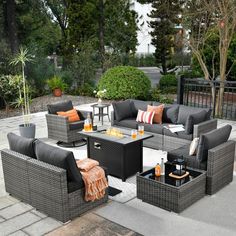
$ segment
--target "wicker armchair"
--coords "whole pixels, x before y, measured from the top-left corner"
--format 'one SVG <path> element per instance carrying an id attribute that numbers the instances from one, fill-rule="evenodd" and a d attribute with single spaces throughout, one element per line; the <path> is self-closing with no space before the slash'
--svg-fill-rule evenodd
<path id="1" fill-rule="evenodd" d="M 189 155 L 189 145 L 183 146 L 168 153 L 167 160 L 172 161 L 177 158 L 183 158 L 186 162 L 187 166 L 192 168 L 206 170 L 206 176 L 207 174 L 206 183 L 206 193 L 210 195 L 215 193 L 222 188 L 228 184 L 233 181 L 234 160 L 235 156 L 235 141 L 231 140 L 227 140 L 231 130 L 228 124 L 227 126 L 221 128 L 204 134 L 206 136 L 208 136 L 208 138 L 203 139 L 205 144 L 212 145 L 212 141 L 210 139 L 214 138 L 213 142 L 218 142 L 218 145 L 205 149 L 204 153 L 200 151 L 201 147 L 200 142 L 202 137 L 200 135 L 200 140 L 198 147 L 197 154 L 192 156 Z M 225 132 L 225 139 L 219 136 Z M 206 159 L 201 158 L 204 154 L 208 155 Z M 229 134 L 226 134 L 227 128 L 230 129 Z M 218 141 L 222 138 L 222 142 Z"/>
<path id="2" fill-rule="evenodd" d="M 48 138 L 53 139 L 59 141 L 58 144 L 64 143 L 68 144 L 72 143 L 74 147 L 76 142 L 82 139 L 82 137 L 77 133 L 83 129 L 84 121 L 86 118 L 88 113 L 89 113 L 91 118 L 92 118 L 92 112 L 88 111 L 83 111 L 79 110 L 77 111 L 80 118 L 80 121 L 71 123 L 68 122 L 68 117 L 58 116 L 56 112 L 59 111 L 67 111 L 73 109 L 73 106 L 71 101 L 66 102 L 48 105 L 48 114 L 46 114 L 46 118 L 48 131 Z"/>
<path id="3" fill-rule="evenodd" d="M 31 205 L 37 209 L 58 220 L 64 222 L 68 221 L 95 207 L 107 202 L 108 198 L 108 190 L 102 199 L 91 202 L 84 201 L 84 187 L 71 192 L 68 191 L 68 187 L 66 170 L 26 156 L 8 149 L 5 149 L 1 151 L 2 162 L 5 184 L 6 191 L 13 196 Z"/>

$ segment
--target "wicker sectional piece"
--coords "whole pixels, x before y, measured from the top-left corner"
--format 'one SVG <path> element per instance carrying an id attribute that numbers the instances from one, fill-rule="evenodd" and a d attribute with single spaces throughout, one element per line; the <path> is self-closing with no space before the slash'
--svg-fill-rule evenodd
<path id="1" fill-rule="evenodd" d="M 84 202 L 84 188 L 75 191 L 71 193 L 68 193 L 66 172 L 65 170 L 49 164 L 28 157 L 7 149 L 3 149 L 1 153 L 6 192 L 31 205 L 37 209 L 58 220 L 64 222 L 66 222 L 97 206 L 107 202 L 108 198 L 108 191 L 104 198 L 100 200 L 92 202 Z"/>
<path id="2" fill-rule="evenodd" d="M 170 211 L 175 211 L 173 212 L 179 213 L 191 205 L 198 200 L 204 197 L 205 193 L 206 179 L 206 175 L 205 171 L 200 171 L 202 174 L 181 186 L 179 187 L 172 186 L 156 180 L 146 178 L 140 174 L 137 175 L 137 197 L 143 201 Z"/>

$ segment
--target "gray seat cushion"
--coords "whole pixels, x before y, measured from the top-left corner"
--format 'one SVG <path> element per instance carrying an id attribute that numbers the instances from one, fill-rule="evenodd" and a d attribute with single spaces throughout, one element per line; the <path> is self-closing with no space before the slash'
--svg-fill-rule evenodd
<path id="1" fill-rule="evenodd" d="M 209 150 L 226 142 L 227 142 L 231 132 L 232 128 L 232 126 L 230 125 L 226 125 L 218 129 L 216 129 L 212 131 L 201 135 L 200 138 L 198 147 L 197 152 L 197 158 L 201 161 L 207 161 L 208 154 L 208 150 Z"/>
<path id="2" fill-rule="evenodd" d="M 162 119 L 163 123 L 171 123 L 176 124 L 178 119 L 179 107 L 179 105 L 165 105 L 164 107 Z"/>
<path id="3" fill-rule="evenodd" d="M 207 112 L 205 118 L 205 120 L 209 120 L 211 115 L 211 109 L 207 108 L 200 108 L 192 107 L 181 105 L 179 107 L 178 119 L 177 122 L 178 124 L 182 124 L 185 125 L 187 120 L 188 116 L 193 114 L 198 113 L 204 110 Z"/>
<path id="4" fill-rule="evenodd" d="M 77 122 L 73 122 L 69 123 L 69 129 L 72 130 L 82 130 L 84 125 L 84 121 L 75 121 Z"/>
<path id="5" fill-rule="evenodd" d="M 173 149 L 170 153 L 169 151 L 167 157 L 168 161 L 172 162 L 176 159 L 178 158 L 182 158 L 186 161 L 186 165 L 189 167 L 194 168 L 205 170 L 207 169 L 207 163 L 206 161 L 202 162 L 199 161 L 196 156 L 190 156 L 189 153 L 189 145 L 184 145 L 184 146 L 174 150 Z"/>
<path id="6" fill-rule="evenodd" d="M 115 121 L 114 124 L 115 125 L 116 125 L 129 128 L 134 129 L 136 129 L 138 125 L 138 121 L 137 123 L 135 118 L 128 118 L 123 120 L 122 120 L 118 122 L 119 121 Z"/>
<path id="7" fill-rule="evenodd" d="M 127 118 L 133 117 L 134 115 L 134 106 L 133 102 L 129 100 L 126 100 L 124 101 L 112 103 L 114 111 L 115 117 L 116 120 L 119 121 L 123 120 Z"/>
<path id="8" fill-rule="evenodd" d="M 185 132 L 188 134 L 193 134 L 194 125 L 198 124 L 205 121 L 206 119 L 207 112 L 204 110 L 203 110 L 199 112 L 194 114 L 189 115 L 186 122 L 185 128 Z"/>
<path id="9" fill-rule="evenodd" d="M 44 143 L 38 140 L 35 143 L 35 152 L 38 160 L 42 161 L 47 163 L 61 168 L 66 170 L 67 174 L 67 182 L 72 181 L 76 182 L 80 184 L 81 180 L 83 182 L 81 174 L 78 168 L 77 167 L 74 157 L 73 152 L 64 150 Z"/>
<path id="10" fill-rule="evenodd" d="M 140 110 L 147 111 L 147 107 L 148 105 L 152 105 L 152 102 L 150 101 L 144 101 L 140 100 L 130 99 L 131 103 L 132 101 L 134 105 L 134 115 L 136 119 L 136 117 L 139 109 Z"/>
<path id="11" fill-rule="evenodd" d="M 7 136 L 9 144 L 10 150 L 14 151 L 32 158 L 36 159 L 35 151 L 34 150 L 34 146 L 36 139 L 27 138 L 19 136 L 13 133 L 8 133 Z"/>
<path id="12" fill-rule="evenodd" d="M 178 138 L 189 140 L 191 141 L 193 138 L 193 134 L 188 134 L 184 131 L 179 132 L 175 133 L 173 133 L 168 129 L 164 128 L 164 135 Z"/>
<path id="13" fill-rule="evenodd" d="M 142 124 L 144 123 L 140 124 L 144 126 L 144 129 L 145 131 L 159 134 L 163 134 L 163 129 L 164 129 L 163 125 L 157 124 Z"/>
<path id="14" fill-rule="evenodd" d="M 47 105 L 49 115 L 50 114 L 57 114 L 57 112 L 61 111 L 65 112 L 73 109 L 73 106 L 72 101 L 65 101 L 67 102 L 63 102 L 52 104 Z"/>

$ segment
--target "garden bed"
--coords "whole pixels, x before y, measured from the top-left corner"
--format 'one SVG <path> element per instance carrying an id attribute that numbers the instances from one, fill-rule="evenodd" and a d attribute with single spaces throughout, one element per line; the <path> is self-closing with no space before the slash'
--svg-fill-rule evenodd
<path id="1" fill-rule="evenodd" d="M 63 101 L 71 100 L 75 106 L 78 105 L 92 103 L 97 102 L 98 99 L 93 97 L 81 96 L 63 95 L 60 97 L 55 97 L 52 95 L 48 95 L 40 97 L 39 97 L 32 99 L 31 108 L 31 113 L 34 113 L 42 111 L 47 111 L 47 104 L 54 103 L 58 102 Z M 0 110 L 0 119 L 16 116 L 22 115 L 21 110 L 22 109 L 16 108 L 11 108 L 7 115 L 7 113 L 5 110 L 5 109 Z M 109 102 L 111 101 L 106 101 Z"/>

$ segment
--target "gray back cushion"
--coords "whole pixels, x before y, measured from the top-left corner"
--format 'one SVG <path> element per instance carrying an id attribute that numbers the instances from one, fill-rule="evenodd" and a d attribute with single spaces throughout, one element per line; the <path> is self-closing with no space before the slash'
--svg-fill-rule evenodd
<path id="1" fill-rule="evenodd" d="M 52 104 L 47 105 L 49 115 L 50 114 L 57 114 L 57 112 L 61 111 L 65 112 L 73 109 L 73 106 L 72 101 L 65 101 L 67 102 L 63 102 Z"/>
<path id="2" fill-rule="evenodd" d="M 34 149 L 35 139 L 27 138 L 19 136 L 13 133 L 8 133 L 7 136 L 9 144 L 10 150 L 12 150 L 14 151 L 30 157 L 36 159 L 36 157 Z"/>
<path id="3" fill-rule="evenodd" d="M 185 127 L 185 131 L 187 134 L 191 134 L 193 133 L 194 125 L 197 124 L 198 124 L 206 120 L 206 116 L 207 112 L 204 110 L 203 110 L 199 112 L 194 114 L 189 115 L 187 119 Z"/>
<path id="4" fill-rule="evenodd" d="M 148 105 L 152 105 L 152 102 L 150 101 L 144 101 L 140 100 L 130 99 L 131 103 L 132 101 L 134 105 L 134 115 L 136 118 L 138 111 L 139 110 L 147 111 L 147 107 Z"/>
<path id="5" fill-rule="evenodd" d="M 178 119 L 177 122 L 178 124 L 182 124 L 185 125 L 187 120 L 188 116 L 202 111 L 203 110 L 205 110 L 207 112 L 206 115 L 205 120 L 209 120 L 211 115 L 211 109 L 207 108 L 200 108 L 192 107 L 181 105 L 179 107 Z"/>
<path id="6" fill-rule="evenodd" d="M 44 143 L 38 140 L 37 140 L 35 144 L 35 151 L 37 159 L 39 160 L 47 163 L 61 168 L 66 170 L 67 172 L 67 180 L 70 181 L 74 181 L 78 182 L 82 181 L 82 177 L 80 172 L 76 164 L 73 153 L 71 151 L 67 151 L 60 148 L 54 147 L 50 145 Z"/>
<path id="7" fill-rule="evenodd" d="M 171 123 L 176 124 L 178 119 L 179 107 L 179 105 L 165 105 L 164 107 L 162 119 L 163 123 Z"/>
<path id="8" fill-rule="evenodd" d="M 134 116 L 134 106 L 133 102 L 129 100 L 126 100 L 124 101 L 112 103 L 114 111 L 115 117 L 116 120 L 119 121 L 124 120 L 122 119 L 130 118 Z"/>
<path id="9" fill-rule="evenodd" d="M 197 158 L 202 162 L 203 161 L 207 161 L 208 154 L 208 150 L 220 145 L 227 141 L 230 135 L 232 127 L 231 125 L 227 125 L 225 126 L 207 133 L 201 135 L 200 138 L 198 146 L 197 154 Z"/>

